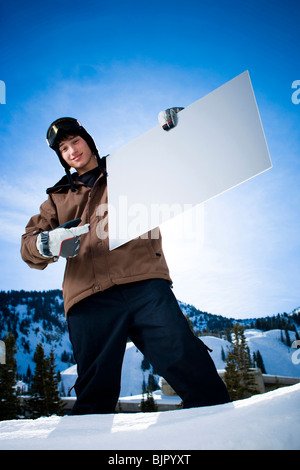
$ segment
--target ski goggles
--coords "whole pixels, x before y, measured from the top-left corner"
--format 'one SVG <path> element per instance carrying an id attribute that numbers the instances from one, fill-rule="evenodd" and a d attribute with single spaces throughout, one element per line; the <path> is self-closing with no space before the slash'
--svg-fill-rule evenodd
<path id="1" fill-rule="evenodd" d="M 52 148 L 54 147 L 55 141 L 57 137 L 58 132 L 61 130 L 66 131 L 70 131 L 82 128 L 81 124 L 77 119 L 73 118 L 66 117 L 64 118 L 60 118 L 56 120 L 49 126 L 46 137 L 49 146 Z"/>

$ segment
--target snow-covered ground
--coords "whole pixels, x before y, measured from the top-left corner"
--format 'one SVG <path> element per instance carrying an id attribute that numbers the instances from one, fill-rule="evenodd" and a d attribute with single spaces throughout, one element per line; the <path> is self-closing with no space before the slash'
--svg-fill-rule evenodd
<path id="1" fill-rule="evenodd" d="M 75 416 L 55 416 L 33 420 L 13 420 L 0 422 L 0 449 L 5 450 L 73 449 L 88 450 L 96 449 L 115 450 L 212 450 L 216 449 L 235 450 L 245 449 L 258 450 L 300 450 L 300 384 L 227 404 L 211 407 L 151 413 L 145 413 Z"/>

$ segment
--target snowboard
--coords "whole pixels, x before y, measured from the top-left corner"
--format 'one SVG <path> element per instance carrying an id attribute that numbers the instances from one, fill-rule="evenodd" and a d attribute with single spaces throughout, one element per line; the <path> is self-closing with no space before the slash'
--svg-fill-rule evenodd
<path id="1" fill-rule="evenodd" d="M 107 158 L 109 249 L 114 249 L 131 240 L 144 234 L 189 208 L 202 203 L 248 180 L 272 167 L 271 161 L 257 105 L 248 71 L 245 71 L 220 87 L 186 107 L 177 114 L 178 120 L 176 127 L 167 131 L 158 125 L 128 144 L 114 152 Z M 180 106 L 181 102 L 174 105 Z"/>

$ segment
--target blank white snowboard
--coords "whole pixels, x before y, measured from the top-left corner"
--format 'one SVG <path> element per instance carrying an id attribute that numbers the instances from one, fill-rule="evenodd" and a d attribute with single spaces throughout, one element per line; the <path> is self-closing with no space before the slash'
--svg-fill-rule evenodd
<path id="1" fill-rule="evenodd" d="M 178 114 L 178 126 L 166 132 L 158 125 L 132 142 L 113 153 L 107 158 L 108 178 L 109 227 L 110 249 L 114 249 L 126 242 L 147 232 L 174 216 L 171 206 L 176 205 L 176 213 L 184 211 L 187 205 L 197 205 L 259 174 L 272 166 L 249 75 L 247 71 L 190 105 Z"/>

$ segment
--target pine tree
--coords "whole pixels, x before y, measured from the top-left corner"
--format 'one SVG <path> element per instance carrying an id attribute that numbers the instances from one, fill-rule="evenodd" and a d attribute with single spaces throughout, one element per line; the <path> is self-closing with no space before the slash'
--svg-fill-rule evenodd
<path id="1" fill-rule="evenodd" d="M 286 326 L 285 331 L 285 337 L 286 339 L 285 344 L 289 347 L 291 347 L 291 342 L 288 329 Z"/>
<path id="2" fill-rule="evenodd" d="M 62 415 L 64 414 L 62 401 L 59 397 L 58 386 L 58 377 L 55 370 L 55 358 L 53 349 L 52 349 L 48 358 L 46 358 L 47 369 L 46 390 L 46 398 L 48 405 L 48 411 L 51 415 L 53 414 Z"/>
<path id="3" fill-rule="evenodd" d="M 262 373 L 265 374 L 266 374 L 266 370 L 264 364 L 263 359 L 259 350 L 257 350 L 255 354 L 255 352 L 253 353 L 254 361 L 255 362 L 257 367 L 260 368 Z"/>
<path id="4" fill-rule="evenodd" d="M 142 397 L 140 408 L 142 412 L 154 412 L 158 410 L 158 407 L 155 402 L 153 396 L 152 392 L 148 391 L 146 401 L 144 398 L 144 394 Z"/>
<path id="5" fill-rule="evenodd" d="M 227 363 L 225 369 L 225 382 L 230 396 L 232 400 L 243 399 L 257 393 L 254 384 L 254 379 L 250 370 L 253 366 L 251 359 L 249 348 L 248 348 L 244 334 L 244 327 L 238 324 L 235 324 L 233 330 L 234 339 L 232 347 L 227 356 Z"/>
<path id="6" fill-rule="evenodd" d="M 227 355 L 224 380 L 230 397 L 232 401 L 239 399 L 242 394 L 239 374 L 238 373 L 236 361 L 236 357 L 233 351 L 231 349 Z"/>
<path id="7" fill-rule="evenodd" d="M 5 336 L 4 340 L 6 351 L 5 363 L 0 365 L 0 420 L 18 419 L 18 399 L 16 393 L 16 375 L 17 365 L 15 355 L 17 351 L 15 346 L 16 342 L 14 336 L 10 333 Z"/>
<path id="8" fill-rule="evenodd" d="M 145 381 L 145 378 L 143 378 L 142 389 L 142 394 L 145 395 L 143 394 L 147 393 L 147 389 Z"/>
<path id="9" fill-rule="evenodd" d="M 27 410 L 32 418 L 37 418 L 41 416 L 49 416 L 48 412 L 47 403 L 45 399 L 45 393 L 47 373 L 47 369 L 44 351 L 43 347 L 41 343 L 39 343 L 36 348 L 34 355 L 34 361 L 36 365 L 34 374 L 32 377 L 30 392 L 31 397 L 27 403 Z"/>
<path id="10" fill-rule="evenodd" d="M 28 365 L 26 373 L 25 381 L 28 383 L 30 383 L 32 375 L 32 374 L 31 370 L 30 365 Z"/>
<path id="11" fill-rule="evenodd" d="M 31 390 L 31 397 L 28 401 L 26 410 L 32 418 L 37 418 L 41 416 L 49 416 L 53 414 L 64 415 L 62 404 L 58 394 L 53 351 L 52 350 L 48 359 L 45 355 L 43 347 L 41 343 L 39 343 L 36 348 L 34 356 L 34 361 L 36 364 L 34 376 L 32 377 Z"/>
<path id="12" fill-rule="evenodd" d="M 147 390 L 150 390 L 148 391 L 152 392 L 158 389 L 159 387 L 157 382 L 153 374 L 154 373 L 149 373 L 148 379 L 148 383 Z"/>
<path id="13" fill-rule="evenodd" d="M 142 397 L 140 405 L 140 408 L 142 412 L 153 412 L 158 410 L 158 408 L 153 397 L 153 393 L 152 392 L 157 389 L 157 383 L 152 373 L 150 373 L 148 379 L 148 384 L 146 388 L 145 381 L 146 380 L 143 380 L 143 384 Z M 145 393 L 147 395 L 146 400 L 144 397 Z"/>
<path id="14" fill-rule="evenodd" d="M 149 370 L 151 366 L 147 358 L 144 356 L 142 361 L 141 364 L 141 369 L 144 371 Z"/>
<path id="15" fill-rule="evenodd" d="M 293 329 L 295 333 L 295 340 L 299 340 L 300 338 L 297 330 L 295 324 L 293 325 Z"/>
<path id="16" fill-rule="evenodd" d="M 222 345 L 221 352 L 221 357 L 222 361 L 224 361 L 225 363 L 226 357 L 225 352 L 223 347 Z"/>

